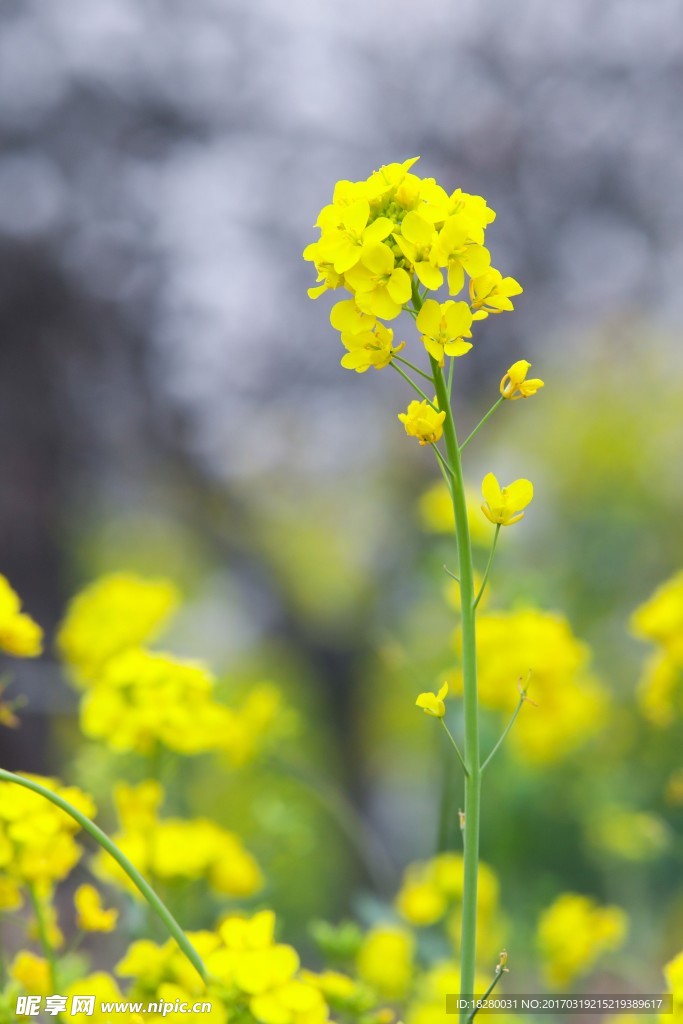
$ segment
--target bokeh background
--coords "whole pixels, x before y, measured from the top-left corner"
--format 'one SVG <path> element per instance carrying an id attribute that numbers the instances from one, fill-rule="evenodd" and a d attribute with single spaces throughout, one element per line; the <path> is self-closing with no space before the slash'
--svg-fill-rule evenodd
<path id="1" fill-rule="evenodd" d="M 495 265 L 525 285 L 515 313 L 479 325 L 476 355 L 458 363 L 459 416 L 471 427 L 495 397 L 498 379 L 513 360 L 528 357 L 547 386 L 537 400 L 504 409 L 471 449 L 468 473 L 475 488 L 485 471 L 533 478 L 537 496 L 523 524 L 505 536 L 495 577 L 499 606 L 526 600 L 565 613 L 578 636 L 592 645 L 595 670 L 613 696 L 613 715 L 592 745 L 535 774 L 509 757 L 497 771 L 485 809 L 484 856 L 499 872 L 508 911 L 523 922 L 565 888 L 625 905 L 634 922 L 627 961 L 653 991 L 660 989 L 659 966 L 683 945 L 681 810 L 665 798 L 667 781 L 680 761 L 681 726 L 656 731 L 638 712 L 635 693 L 645 651 L 628 633 L 629 614 L 683 562 L 682 501 L 683 125 L 683 7 L 675 0 L 579 0 L 542 7 L 534 0 L 337 2 L 70 0 L 56 5 L 26 0 L 0 8 L 0 565 L 37 619 L 53 631 L 75 590 L 101 573 L 117 569 L 171 577 L 185 593 L 186 606 L 168 642 L 179 653 L 206 658 L 230 685 L 268 677 L 283 688 L 302 720 L 298 745 L 312 778 L 342 794 L 335 813 L 305 785 L 263 768 L 238 781 L 193 769 L 197 800 L 249 838 L 268 866 L 273 901 L 291 934 L 304 944 L 308 919 L 372 913 L 410 859 L 431 856 L 438 841 L 440 749 L 411 702 L 438 680 L 453 612 L 442 597 L 445 543 L 424 532 L 417 499 L 439 476 L 430 460 L 406 439 L 394 415 L 408 398 L 397 375 L 344 372 L 337 336 L 327 325 L 328 298 L 310 303 L 311 268 L 300 257 L 335 182 L 420 153 L 419 173 L 485 196 L 499 215 L 488 235 Z M 74 746 L 77 700 L 50 656 L 13 670 L 13 691 L 27 697 L 20 729 L 0 736 L 4 765 L 61 774 L 106 792 L 106 765 Z M 603 808 L 651 814 L 666 838 L 633 857 L 599 839 Z M 357 814 L 372 835 L 369 865 L 339 823 Z"/>

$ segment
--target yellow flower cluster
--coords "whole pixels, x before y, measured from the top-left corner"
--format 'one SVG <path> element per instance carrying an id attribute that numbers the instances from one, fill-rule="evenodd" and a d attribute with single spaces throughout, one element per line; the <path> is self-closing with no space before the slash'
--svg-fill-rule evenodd
<path id="1" fill-rule="evenodd" d="M 160 745 L 186 756 L 214 750 L 226 753 L 237 764 L 251 758 L 266 739 L 272 740 L 277 732 L 276 722 L 282 720 L 280 693 L 269 683 L 253 687 L 240 708 L 228 708 L 214 698 L 215 679 L 205 665 L 143 647 L 159 633 L 178 603 L 177 589 L 167 580 L 146 580 L 130 574 L 115 574 L 103 577 L 84 589 L 71 603 L 58 634 L 58 645 L 72 679 L 84 690 L 80 710 L 82 731 L 89 737 L 103 742 L 114 751 L 152 754 Z"/>
<path id="2" fill-rule="evenodd" d="M 255 860 L 235 834 L 206 819 L 159 818 L 158 811 L 164 798 L 164 790 L 158 783 L 149 780 L 137 786 L 120 783 L 115 787 L 114 797 L 122 829 L 111 838 L 145 876 L 165 881 L 183 880 L 194 881 L 204 880 L 215 892 L 232 897 L 248 897 L 259 891 L 263 883 L 262 874 Z M 94 864 L 99 875 L 116 882 L 137 895 L 128 878 L 108 855 L 99 853 Z"/>
<path id="3" fill-rule="evenodd" d="M 628 918 L 624 911 L 616 906 L 601 906 L 588 896 L 572 893 L 563 893 L 540 915 L 537 934 L 538 945 L 547 979 L 551 986 L 567 986 L 575 979 L 589 971 L 602 954 L 620 949 L 625 939 L 628 929 Z"/>
<path id="4" fill-rule="evenodd" d="M 505 722 L 519 701 L 519 680 L 529 680 L 529 690 L 535 706 L 525 707 L 510 734 L 509 743 L 519 758 L 535 764 L 551 763 L 561 759 L 578 748 L 601 728 L 606 718 L 608 703 L 606 692 L 589 670 L 590 649 L 574 636 L 564 616 L 531 608 L 520 608 L 510 612 L 487 612 L 479 617 L 477 632 L 479 663 L 479 695 L 482 706 L 501 713 Z"/>
<path id="5" fill-rule="evenodd" d="M 450 296 L 457 296 L 464 287 L 466 273 L 470 279 L 469 301 L 425 301 L 416 321 L 426 350 L 442 365 L 445 355 L 459 356 L 470 350 L 471 322 L 513 308 L 511 297 L 523 291 L 517 282 L 490 267 L 490 254 L 484 245 L 486 228 L 496 217 L 483 198 L 457 189 L 449 195 L 433 178 L 422 179 L 411 171 L 418 157 L 399 163 L 387 164 L 362 181 L 340 181 L 336 185 L 331 203 L 323 208 L 316 222 L 321 237 L 305 248 L 304 259 L 315 264 L 319 284 L 308 293 L 314 299 L 327 290 L 344 287 L 354 298 L 341 301 L 332 309 L 331 320 L 347 350 L 341 364 L 358 372 L 386 367 L 403 345 L 393 348 L 393 332 L 381 322 L 395 319 L 421 286 L 426 291 L 437 291 L 444 285 L 444 271 Z"/>
<path id="6" fill-rule="evenodd" d="M 666 726 L 683 714 L 683 570 L 659 587 L 649 599 L 634 612 L 631 622 L 632 629 L 635 635 L 654 644 L 656 649 L 646 662 L 640 688 L 640 702 L 645 715 L 657 725 Z"/>
<path id="7" fill-rule="evenodd" d="M 21 601 L 5 576 L 0 575 L 0 652 L 4 652 L 15 657 L 35 657 L 41 654 L 42 648 L 42 630 L 27 614 L 21 611 Z"/>
<path id="8" fill-rule="evenodd" d="M 419 401 L 415 400 L 409 404 L 406 413 L 398 414 L 398 418 L 404 425 L 407 436 L 414 436 L 422 446 L 435 443 L 441 438 L 443 431 L 443 423 L 446 417 L 446 412 L 438 409 L 435 399 L 432 403 L 425 400 Z"/>
<path id="9" fill-rule="evenodd" d="M 0 782 L 0 909 L 15 909 L 22 904 L 21 888 L 24 884 L 38 889 L 48 895 L 53 885 L 65 879 L 81 857 L 83 851 L 74 837 L 80 828 L 72 818 L 37 794 L 11 783 Z M 69 801 L 84 814 L 90 817 L 96 812 L 91 798 L 79 789 L 60 785 L 53 779 L 27 775 Z"/>
<path id="10" fill-rule="evenodd" d="M 460 853 L 443 853 L 428 861 L 415 862 L 407 867 L 395 903 L 396 909 L 404 920 L 415 927 L 427 927 L 445 920 L 449 930 L 453 931 L 455 942 L 459 940 L 459 920 L 463 890 L 463 859 Z M 498 879 L 490 866 L 480 861 L 478 896 L 478 918 L 480 938 L 480 948 L 484 955 L 492 954 L 500 940 L 496 925 L 500 923 Z"/>
<path id="11" fill-rule="evenodd" d="M 199 980 L 172 942 L 160 946 L 148 940 L 134 942 L 115 970 L 119 976 L 134 979 L 128 998 L 147 1000 L 156 995 L 171 1003 L 178 999 L 212 998 L 218 1015 L 211 1020 L 254 1019 L 261 1024 L 322 1024 L 328 1018 L 328 1008 L 320 989 L 301 974 L 298 954 L 292 947 L 275 941 L 275 915 L 267 909 L 249 918 L 230 916 L 220 924 L 215 932 L 192 933 L 189 938 L 204 960 L 211 980 L 208 991 L 204 991 Z"/>

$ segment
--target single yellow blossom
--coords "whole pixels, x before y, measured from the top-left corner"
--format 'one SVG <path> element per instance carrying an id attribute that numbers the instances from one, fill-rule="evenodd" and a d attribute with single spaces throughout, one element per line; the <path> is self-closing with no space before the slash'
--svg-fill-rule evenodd
<path id="1" fill-rule="evenodd" d="M 21 603 L 20 599 L 4 575 L 0 575 L 0 650 L 15 657 L 35 657 L 41 654 L 42 648 L 42 630 L 29 616 L 21 611 Z"/>
<path id="2" fill-rule="evenodd" d="M 430 290 L 437 290 L 443 283 L 443 274 L 430 257 L 430 250 L 436 238 L 436 234 L 433 224 L 426 220 L 417 212 L 411 210 L 404 216 L 399 233 L 395 231 L 394 235 L 397 245 L 412 267 L 420 283 Z"/>
<path id="3" fill-rule="evenodd" d="M 409 987 L 413 970 L 415 943 L 413 935 L 406 929 L 400 926 L 380 925 L 370 930 L 365 937 L 358 954 L 357 965 L 359 975 L 363 981 L 372 986 L 381 997 L 389 999 L 400 999 L 405 995 Z"/>
<path id="4" fill-rule="evenodd" d="M 435 406 L 424 400 L 420 401 L 414 400 L 408 405 L 406 413 L 398 414 L 399 420 L 403 423 L 408 436 L 416 437 L 421 445 L 436 443 L 441 437 L 443 433 L 443 423 L 446 417 L 446 412 L 438 410 Z"/>
<path id="5" fill-rule="evenodd" d="M 105 909 L 102 903 L 100 893 L 94 886 L 85 884 L 77 889 L 74 895 L 74 903 L 77 913 L 77 925 L 81 930 L 91 932 L 110 932 L 114 930 L 118 919 L 118 912 L 115 908 Z"/>
<path id="6" fill-rule="evenodd" d="M 371 221 L 370 205 L 367 199 L 362 198 L 345 207 L 338 207 L 339 222 L 336 230 L 327 236 L 321 248 L 325 256 L 331 261 L 334 271 L 339 274 L 344 274 L 353 268 L 359 261 L 366 247 L 382 242 L 393 231 L 394 223 L 386 217 L 379 217 Z"/>
<path id="7" fill-rule="evenodd" d="M 512 311 L 514 307 L 510 297 L 522 294 L 524 288 L 512 277 L 503 278 L 500 272 L 494 268 L 490 268 L 478 276 L 474 276 L 470 283 L 470 302 L 473 313 L 473 319 L 478 320 L 486 318 L 490 314 L 498 314 L 504 311 Z"/>
<path id="8" fill-rule="evenodd" d="M 465 354 L 472 348 L 472 344 L 463 339 L 471 337 L 472 315 L 467 303 L 450 300 L 440 304 L 436 300 L 427 299 L 416 319 L 416 325 L 422 336 L 422 341 L 428 353 L 443 367 L 445 355 L 457 357 Z"/>
<path id="9" fill-rule="evenodd" d="M 360 261 L 346 273 L 345 278 L 347 284 L 355 291 L 357 304 L 363 312 L 385 319 L 393 319 L 399 315 L 404 305 L 410 298 L 412 293 L 410 277 L 405 269 L 395 266 L 394 254 L 387 244 L 379 243 L 365 249 Z"/>
<path id="10" fill-rule="evenodd" d="M 527 360 L 519 360 L 509 368 L 500 383 L 500 393 L 503 398 L 511 400 L 533 396 L 545 385 L 541 379 L 527 379 L 527 374 L 531 366 Z"/>
<path id="11" fill-rule="evenodd" d="M 430 692 L 421 693 L 416 700 L 416 705 L 424 710 L 425 713 L 433 717 L 442 718 L 445 714 L 445 705 L 444 700 L 448 692 L 448 683 L 446 682 L 442 686 L 436 695 Z"/>
<path id="12" fill-rule="evenodd" d="M 50 964 L 47 960 L 29 951 L 19 951 L 9 967 L 9 975 L 22 986 L 26 992 L 36 995 L 46 995 L 50 994 L 52 983 Z"/>
<path id="13" fill-rule="evenodd" d="M 482 484 L 482 492 L 485 500 L 481 507 L 484 514 L 492 523 L 507 526 L 514 524 L 523 518 L 524 514 L 522 510 L 526 508 L 533 498 L 533 486 L 531 482 L 523 478 L 515 481 L 506 487 L 501 488 L 494 474 L 488 473 L 485 477 Z"/>
<path id="14" fill-rule="evenodd" d="M 538 944 L 543 960 L 545 973 L 550 984 L 561 986 L 569 985 L 575 978 L 587 972 L 604 953 L 616 950 L 622 945 L 628 931 L 628 917 L 622 909 L 616 906 L 601 906 L 591 897 L 569 892 L 561 895 L 541 915 L 538 925 Z"/>
<path id="15" fill-rule="evenodd" d="M 341 362 L 342 367 L 362 373 L 372 367 L 377 370 L 381 370 L 390 364 L 395 354 L 399 353 L 405 346 L 405 342 L 401 342 L 397 347 L 393 346 L 393 331 L 377 321 L 373 330 L 368 330 L 354 334 L 342 334 L 342 341 L 348 352 L 342 357 Z"/>

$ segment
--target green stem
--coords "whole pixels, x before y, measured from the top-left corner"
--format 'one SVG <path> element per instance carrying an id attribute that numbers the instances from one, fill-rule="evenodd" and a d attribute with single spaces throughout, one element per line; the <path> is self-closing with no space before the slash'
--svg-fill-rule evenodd
<path id="1" fill-rule="evenodd" d="M 57 966 L 55 952 L 50 941 L 47 921 L 43 904 L 34 884 L 30 884 L 28 888 L 29 897 L 35 917 L 39 941 L 44 955 L 49 965 L 51 988 L 56 992 L 60 990 L 57 980 Z"/>
<path id="2" fill-rule="evenodd" d="M 451 480 L 454 476 L 454 473 L 446 459 L 442 455 L 436 444 L 433 444 L 433 449 L 437 457 L 444 472 L 445 477 L 450 491 L 451 484 Z"/>
<path id="3" fill-rule="evenodd" d="M 436 408 L 434 401 L 428 397 L 412 379 L 397 365 L 392 361 L 391 365 L 394 369 L 421 397 L 424 400 L 433 408 Z"/>
<path id="4" fill-rule="evenodd" d="M 433 383 L 432 379 L 429 374 L 426 373 L 413 363 L 406 359 L 394 354 L 392 362 L 399 362 L 408 367 L 429 382 Z"/>
<path id="5" fill-rule="evenodd" d="M 33 780 L 0 768 L 0 780 L 16 784 L 34 792 L 61 809 L 79 824 L 117 863 L 128 876 L 148 903 L 162 920 L 184 954 L 197 971 L 203 981 L 207 981 L 207 972 L 201 959 L 178 923 L 165 905 L 140 873 L 131 862 L 102 830 L 81 812 L 61 796 Z"/>
<path id="6" fill-rule="evenodd" d="M 469 443 L 475 436 L 481 428 L 503 403 L 506 400 L 501 396 L 494 404 L 467 437 L 460 447 L 461 453 Z"/>
<path id="7" fill-rule="evenodd" d="M 520 699 L 506 727 L 495 745 L 481 766 L 481 772 L 483 772 L 492 760 L 499 749 L 502 745 L 515 722 L 519 714 L 526 699 L 526 690 L 522 690 Z"/>
<path id="8" fill-rule="evenodd" d="M 453 736 L 442 717 L 439 720 L 455 751 L 462 767 L 466 778 L 469 774 L 469 772 L 459 748 Z"/>
<path id="9" fill-rule="evenodd" d="M 507 968 L 503 968 L 501 964 L 496 967 L 496 972 L 492 981 L 481 998 L 481 1003 L 483 1004 L 493 991 L 501 979 L 504 972 L 507 972 Z M 480 1007 L 479 1006 L 474 1009 L 467 1019 L 470 1023 L 478 1012 Z"/>
<path id="10" fill-rule="evenodd" d="M 488 581 L 492 566 L 501 526 L 501 524 L 496 524 L 496 527 L 489 557 L 482 583 L 474 603 L 474 608 L 476 609 L 483 595 Z"/>
<path id="11" fill-rule="evenodd" d="M 479 722 L 477 684 L 473 561 L 461 460 L 461 450 L 458 444 L 454 418 L 443 372 L 436 361 L 431 358 L 431 363 L 439 408 L 446 411 L 444 433 L 448 458 L 453 474 L 451 489 L 459 557 L 461 597 L 461 627 L 465 735 L 464 760 L 467 770 L 465 786 L 464 870 L 460 957 L 461 961 L 460 995 L 471 995 L 474 989 L 480 816 L 481 783 L 479 741 Z M 464 1009 L 461 1015 L 461 1024 L 465 1024 L 467 1013 Z"/>

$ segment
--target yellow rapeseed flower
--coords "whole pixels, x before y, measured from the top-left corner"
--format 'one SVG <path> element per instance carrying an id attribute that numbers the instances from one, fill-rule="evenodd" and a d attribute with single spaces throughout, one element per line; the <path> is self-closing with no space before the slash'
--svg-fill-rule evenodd
<path id="1" fill-rule="evenodd" d="M 416 700 L 416 705 L 425 711 L 425 713 L 433 717 L 442 718 L 445 714 L 445 705 L 444 701 L 449 689 L 447 682 L 442 685 L 437 694 L 430 692 L 421 693 Z"/>
<path id="2" fill-rule="evenodd" d="M 503 278 L 500 272 L 494 268 L 490 268 L 478 276 L 474 276 L 470 282 L 470 302 L 473 313 L 473 319 L 478 320 L 486 318 L 490 314 L 498 314 L 504 311 L 512 311 L 514 308 L 511 297 L 522 293 L 523 289 L 515 279 L 511 277 Z"/>
<path id="3" fill-rule="evenodd" d="M 371 929 L 364 938 L 357 956 L 357 967 L 360 978 L 375 989 L 380 997 L 393 1000 L 402 998 L 409 988 L 413 971 L 413 964 L 415 949 L 415 939 L 410 931 L 403 927 L 394 925 L 380 925 Z"/>
<path id="4" fill-rule="evenodd" d="M 74 903 L 77 913 L 77 925 L 81 930 L 91 932 L 112 932 L 116 926 L 119 914 L 115 908 L 106 909 L 103 905 L 99 891 L 92 885 L 84 884 L 77 889 L 74 895 Z"/>
<path id="5" fill-rule="evenodd" d="M 616 906 L 600 906 L 593 898 L 575 893 L 563 893 L 542 914 L 539 920 L 537 938 L 546 976 L 551 985 L 563 987 L 569 985 L 573 980 L 589 971 L 603 954 L 619 949 L 625 940 L 628 928 L 628 917 L 622 909 Z"/>
<path id="6" fill-rule="evenodd" d="M 21 985 L 22 989 L 31 994 L 44 996 L 50 994 L 52 989 L 52 975 L 49 961 L 29 951 L 20 951 L 14 958 L 9 967 L 9 975 Z"/>
<path id="7" fill-rule="evenodd" d="M 42 653 L 42 630 L 27 614 L 22 612 L 20 599 L 4 575 L 0 575 L 0 652 L 4 652 L 15 657 L 36 657 Z"/>
<path id="8" fill-rule="evenodd" d="M 398 414 L 398 418 L 404 425 L 406 433 L 410 436 L 417 438 L 421 446 L 435 443 L 440 439 L 443 433 L 443 423 L 446 417 L 446 411 L 439 411 L 436 407 L 425 400 L 414 400 L 408 405 L 406 413 Z"/>
<path id="9" fill-rule="evenodd" d="M 467 303 L 449 300 L 443 303 L 428 298 L 424 303 L 416 319 L 416 325 L 421 334 L 423 343 L 428 353 L 443 367 L 445 354 L 456 357 L 464 355 L 472 348 L 472 344 L 464 339 L 471 337 L 472 315 Z"/>
<path id="10" fill-rule="evenodd" d="M 509 526 L 521 520 L 525 514 L 522 510 L 526 508 L 533 498 L 533 486 L 531 482 L 525 479 L 519 479 L 507 486 L 501 488 L 494 474 L 488 473 L 485 477 L 482 484 L 482 493 L 485 500 L 481 507 L 484 514 L 490 522 L 504 526 Z"/>
<path id="11" fill-rule="evenodd" d="M 528 379 L 527 375 L 531 365 L 527 360 L 520 360 L 511 365 L 503 377 L 500 384 L 500 393 L 503 398 L 511 400 L 533 396 L 545 385 L 541 379 Z"/>

